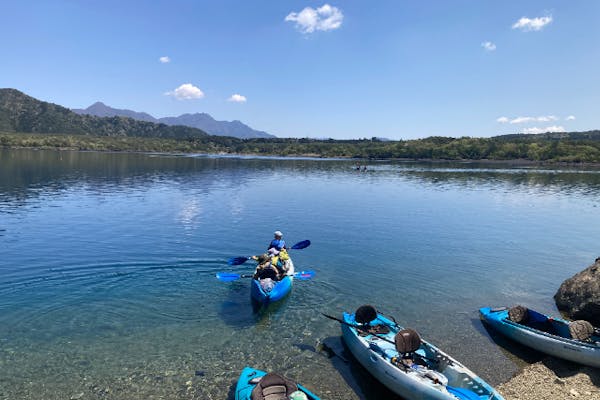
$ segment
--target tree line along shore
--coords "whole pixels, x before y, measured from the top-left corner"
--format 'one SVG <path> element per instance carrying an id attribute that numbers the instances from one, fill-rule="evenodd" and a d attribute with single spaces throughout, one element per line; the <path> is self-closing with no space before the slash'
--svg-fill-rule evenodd
<path id="1" fill-rule="evenodd" d="M 581 132 L 551 132 L 539 134 L 519 134 L 496 136 L 487 138 L 467 137 L 459 138 L 436 136 L 421 139 L 393 141 L 376 137 L 352 140 L 317 139 L 305 138 L 258 138 L 244 139 L 228 136 L 215 136 L 195 127 L 149 122 L 121 116 L 101 117 L 85 114 L 81 115 L 59 105 L 38 100 L 15 89 L 0 88 L 0 147 L 17 147 L 102 151 L 226 154 L 240 154 L 274 156 L 305 156 L 333 158 L 431 160 L 459 161 L 464 160 L 492 160 L 505 161 L 524 160 L 534 162 L 561 163 L 600 163 L 600 130 Z"/>
<path id="2" fill-rule="evenodd" d="M 46 133 L 28 133 L 0 132 L 0 147 L 9 148 L 29 148 L 92 151 L 154 152 L 175 153 L 240 154 L 271 156 L 301 156 L 373 159 L 444 160 L 452 161 L 477 160 L 512 161 L 517 160 L 551 163 L 600 163 L 600 130 L 582 133 L 527 135 L 511 135 L 488 138 L 463 137 L 459 138 L 443 137 L 431 137 L 422 139 L 394 141 L 375 138 L 352 140 L 324 140 L 304 138 L 297 139 L 279 138 L 240 139 L 232 137 L 206 135 L 199 137 L 173 138 L 129 136 L 110 136 Z"/>

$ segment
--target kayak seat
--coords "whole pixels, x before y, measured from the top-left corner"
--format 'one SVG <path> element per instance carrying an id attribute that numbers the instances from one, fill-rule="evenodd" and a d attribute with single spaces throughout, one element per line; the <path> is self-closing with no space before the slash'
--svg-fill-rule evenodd
<path id="1" fill-rule="evenodd" d="M 275 373 L 268 373 L 260 380 L 251 392 L 251 400 L 285 400 L 289 398 L 290 394 L 298 390 L 297 385 L 289 379 Z"/>
<path id="2" fill-rule="evenodd" d="M 583 341 L 588 341 L 594 333 L 594 328 L 592 324 L 587 321 L 583 320 L 577 320 L 569 323 L 569 329 L 570 335 L 573 339 Z"/>
<path id="3" fill-rule="evenodd" d="M 378 314 L 376 308 L 370 305 L 362 305 L 356 310 L 354 319 L 357 323 L 362 324 L 368 324 L 372 321 L 376 319 Z"/>
<path id="4" fill-rule="evenodd" d="M 518 306 L 511 307 L 508 312 L 508 319 L 513 322 L 520 324 L 526 324 L 528 317 L 528 312 L 529 310 L 525 307 L 520 305 L 516 305 Z"/>
<path id="5" fill-rule="evenodd" d="M 421 339 L 417 332 L 412 329 L 409 328 L 398 331 L 394 340 L 396 348 L 399 354 L 408 354 L 413 353 L 418 350 L 421 344 Z"/>
<path id="6" fill-rule="evenodd" d="M 268 266 L 258 270 L 256 278 L 259 279 L 265 279 L 269 278 L 273 280 L 277 280 L 278 273 L 276 268 L 274 267 Z"/>

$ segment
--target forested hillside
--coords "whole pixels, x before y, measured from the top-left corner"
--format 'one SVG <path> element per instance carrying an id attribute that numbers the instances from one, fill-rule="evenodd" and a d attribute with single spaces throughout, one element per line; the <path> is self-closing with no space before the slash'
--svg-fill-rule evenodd
<path id="1" fill-rule="evenodd" d="M 109 136 L 124 136 L 147 137 L 182 138 L 199 137 L 206 136 L 206 133 L 198 129 L 181 126 L 170 126 L 135 120 L 127 117 L 99 117 L 88 115 L 80 115 L 62 106 L 38 100 L 14 89 L 0 89 L 0 131 L 9 132 L 43 133 L 47 134 L 54 133 L 82 135 Z"/>

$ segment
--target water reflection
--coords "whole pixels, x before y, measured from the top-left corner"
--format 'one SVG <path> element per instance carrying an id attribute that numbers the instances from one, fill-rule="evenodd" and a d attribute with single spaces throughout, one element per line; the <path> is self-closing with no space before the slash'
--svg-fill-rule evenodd
<path id="1" fill-rule="evenodd" d="M 220 188 L 239 187 L 249 180 L 260 179 L 261 175 L 283 168 L 293 171 L 307 167 L 303 160 L 287 162 L 272 160 L 247 160 L 226 158 L 162 156 L 132 153 L 108 153 L 61 151 L 39 151 L 24 149 L 2 149 L 0 153 L 0 203 L 9 204 L 14 207 L 25 205 L 27 200 L 41 195 L 50 196 L 63 193 L 71 188 L 84 187 L 89 191 L 99 193 L 109 193 L 126 188 L 130 191 L 140 190 L 156 182 L 172 186 L 196 184 L 201 192 Z"/>
<path id="2" fill-rule="evenodd" d="M 325 178 L 331 174 L 352 176 L 366 180 L 386 179 L 395 176 L 420 184 L 433 185 L 439 190 L 454 187 L 483 190 L 504 185 L 507 189 L 555 193 L 562 192 L 575 192 L 588 196 L 597 196 L 600 192 L 600 169 L 593 167 L 536 167 L 517 165 L 470 163 L 391 162 L 387 161 L 372 162 L 368 171 L 356 173 L 353 160 L 294 159 L 158 155 L 131 153 L 111 153 L 17 149 L 1 149 L 0 154 L 0 205 L 13 207 L 24 206 L 29 198 L 34 198 L 40 195 L 57 195 L 75 187 L 84 187 L 88 190 L 100 193 L 110 193 L 117 189 L 139 190 L 153 183 L 160 182 L 174 186 L 196 184 L 200 192 L 235 187 L 243 187 L 246 183 L 274 174 L 293 175 L 295 180 L 321 173 Z M 180 218 L 185 223 L 190 223 L 200 211 L 199 204 L 190 199 Z M 232 214 L 242 213 L 243 205 L 234 199 L 232 203 Z"/>
<path id="3" fill-rule="evenodd" d="M 492 170 L 482 170 L 466 168 L 461 170 L 452 170 L 442 169 L 407 171 L 403 172 L 408 179 L 415 182 L 433 185 L 440 189 L 449 189 L 453 187 L 480 190 L 488 190 L 502 185 L 511 190 L 532 191 L 546 193 L 554 193 L 565 192 L 591 196 L 597 196 L 600 191 L 600 173 L 596 171 L 556 171 L 520 169 L 512 170 L 501 169 L 496 171 Z"/>

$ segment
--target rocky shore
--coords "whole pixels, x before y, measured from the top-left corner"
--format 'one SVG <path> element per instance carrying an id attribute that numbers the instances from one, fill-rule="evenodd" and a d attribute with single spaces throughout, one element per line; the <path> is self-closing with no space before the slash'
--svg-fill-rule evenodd
<path id="1" fill-rule="evenodd" d="M 542 361 L 528 366 L 509 381 L 496 387 L 507 400 L 555 400 L 573 399 L 600 400 L 600 369 L 588 367 L 551 357 L 548 357 Z M 594 264 L 562 283 L 554 298 L 558 308 L 571 319 L 584 319 L 596 325 L 600 324 L 600 257 L 595 260 Z"/>
<path id="2" fill-rule="evenodd" d="M 550 357 L 528 366 L 509 381 L 496 387 L 506 400 L 564 400 L 573 399 L 600 400 L 600 369 L 588 367 Z"/>

